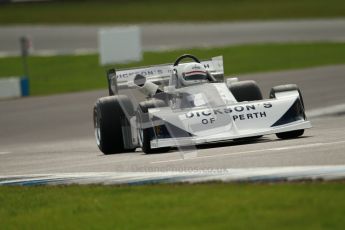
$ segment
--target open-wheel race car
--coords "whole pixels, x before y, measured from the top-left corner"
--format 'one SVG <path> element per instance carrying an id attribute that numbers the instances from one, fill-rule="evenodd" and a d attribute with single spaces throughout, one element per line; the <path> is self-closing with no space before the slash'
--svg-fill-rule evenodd
<path id="1" fill-rule="evenodd" d="M 187 146 L 195 146 L 210 143 L 221 142 L 247 138 L 258 138 L 264 135 L 273 134 L 282 139 L 301 137 L 305 129 L 310 128 L 311 124 L 306 118 L 302 96 L 298 87 L 292 84 L 277 86 L 271 89 L 269 99 L 263 99 L 262 94 L 255 81 L 240 81 L 236 78 L 224 78 L 223 60 L 221 56 L 202 62 L 193 55 L 182 55 L 173 64 L 169 64 L 115 71 L 115 69 L 110 69 L 107 73 L 109 96 L 99 98 L 95 104 L 93 113 L 96 141 L 99 148 L 104 154 L 109 154 L 133 151 L 137 148 L 141 148 L 143 152 L 148 153 L 169 151 L 172 147 Z"/>

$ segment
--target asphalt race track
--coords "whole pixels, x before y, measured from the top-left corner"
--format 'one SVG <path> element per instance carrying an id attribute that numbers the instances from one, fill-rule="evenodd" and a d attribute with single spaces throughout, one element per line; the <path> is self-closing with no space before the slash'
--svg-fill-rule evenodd
<path id="1" fill-rule="evenodd" d="M 222 170 L 240 170 L 231 172 L 237 175 L 252 171 L 254 178 L 261 169 L 269 169 L 268 175 L 278 167 L 286 173 L 303 175 L 309 169 L 309 175 L 338 172 L 341 177 L 345 177 L 345 64 L 307 69 L 234 76 L 244 80 L 252 79 L 257 81 L 266 98 L 272 86 L 289 83 L 297 83 L 302 90 L 307 112 L 314 128 L 307 130 L 302 138 L 289 140 L 279 140 L 273 135 L 266 136 L 254 142 L 230 142 L 226 144 L 209 145 L 196 148 L 173 150 L 168 153 L 145 155 L 138 148 L 136 152 L 105 156 L 97 148 L 93 134 L 92 113 L 93 104 L 98 98 L 107 94 L 107 89 L 88 92 L 0 101 L 0 184 L 6 184 L 6 176 L 20 175 L 25 176 L 35 174 L 43 175 L 56 174 L 55 178 L 60 178 L 61 173 L 73 173 L 68 176 L 75 178 L 77 174 L 90 179 L 92 175 L 83 173 L 102 173 L 93 176 L 100 178 L 100 183 L 106 177 L 113 182 L 119 179 L 112 174 L 101 174 L 115 172 L 116 176 L 121 172 L 122 181 L 126 181 L 135 172 L 140 172 L 139 179 L 143 172 L 159 172 L 158 176 L 169 171 L 180 172 L 191 172 L 201 170 Z M 156 50 L 200 46 L 217 46 L 254 43 L 282 42 L 345 41 L 345 19 L 333 19 L 331 20 L 309 20 L 262 22 L 250 22 L 191 24 L 141 24 L 143 50 Z M 11 27 L 0 27 L 0 56 L 18 55 L 18 40 L 21 35 L 28 35 L 33 39 L 34 53 L 46 55 L 95 52 L 97 48 L 97 32 L 100 26 L 17 26 Z"/>
<path id="2" fill-rule="evenodd" d="M 192 24 L 140 24 L 142 36 L 142 45 L 144 50 L 156 50 L 180 48 L 219 46 L 255 43 L 290 42 L 345 41 L 345 19 L 320 19 L 318 20 L 294 20 L 250 22 L 214 23 Z M 32 41 L 34 54 L 49 55 L 59 54 L 96 52 L 98 48 L 98 29 L 112 26 L 84 26 L 80 25 L 62 26 L 41 25 L 31 26 L 18 25 L 16 26 L 0 26 L 0 56 L 13 55 L 19 55 L 19 38 L 24 35 L 30 37 Z"/>
<path id="3" fill-rule="evenodd" d="M 306 131 L 302 138 L 290 140 L 279 140 L 273 135 L 266 136 L 255 142 L 232 142 L 225 144 L 212 145 L 181 151 L 173 150 L 169 153 L 145 155 L 138 148 L 137 152 L 105 156 L 98 151 L 93 135 L 92 118 L 92 106 L 98 97 L 106 95 L 106 90 L 43 97 L 35 97 L 13 100 L 0 101 L 0 176 L 13 175 L 40 174 L 55 173 L 108 172 L 142 171 L 149 172 L 242 168 L 294 166 L 312 166 L 345 165 L 345 116 L 341 116 L 344 111 L 337 111 L 340 115 L 336 116 L 311 117 L 313 128 Z M 303 93 L 307 111 L 311 112 L 331 108 L 335 105 L 345 105 L 345 65 L 335 65 L 308 69 L 238 76 L 242 79 L 253 79 L 257 81 L 267 98 L 271 86 L 287 83 L 295 83 L 299 85 Z"/>

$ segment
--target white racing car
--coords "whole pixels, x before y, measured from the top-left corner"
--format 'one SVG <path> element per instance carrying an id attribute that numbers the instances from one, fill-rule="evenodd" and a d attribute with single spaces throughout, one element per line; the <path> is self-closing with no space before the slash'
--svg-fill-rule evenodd
<path id="1" fill-rule="evenodd" d="M 133 151 L 139 147 L 146 153 L 161 152 L 168 151 L 172 147 L 189 146 L 228 141 L 246 138 L 257 138 L 267 134 L 275 134 L 279 138 L 285 139 L 299 137 L 304 133 L 304 129 L 310 128 L 312 124 L 306 119 L 302 95 L 297 86 L 292 84 L 273 87 L 270 93 L 270 99 L 263 99 L 260 89 L 254 81 L 240 81 L 236 78 L 229 78 L 224 81 L 223 60 L 222 56 L 201 62 L 193 55 L 183 55 L 176 60 L 174 64 L 162 65 L 117 71 L 110 69 L 107 74 L 109 89 L 109 96 L 98 99 L 94 108 L 94 125 L 97 144 L 100 150 L 105 154 L 109 154 Z M 128 95 L 120 94 L 121 89 Z M 185 59 L 193 60 L 185 63 Z"/>

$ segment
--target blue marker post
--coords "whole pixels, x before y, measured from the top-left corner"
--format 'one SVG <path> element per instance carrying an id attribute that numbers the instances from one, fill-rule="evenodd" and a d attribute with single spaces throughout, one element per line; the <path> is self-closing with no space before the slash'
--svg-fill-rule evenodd
<path id="1" fill-rule="evenodd" d="M 29 78 L 24 76 L 25 77 L 21 77 L 20 81 L 21 95 L 23 97 L 29 96 L 30 92 L 29 87 Z"/>
<path id="2" fill-rule="evenodd" d="M 30 93 L 29 86 L 29 71 L 27 58 L 29 54 L 29 49 L 31 45 L 30 39 L 24 36 L 20 38 L 21 53 L 22 57 L 22 62 L 24 74 L 24 76 L 20 78 L 21 94 L 23 96 L 29 96 L 29 91 Z"/>

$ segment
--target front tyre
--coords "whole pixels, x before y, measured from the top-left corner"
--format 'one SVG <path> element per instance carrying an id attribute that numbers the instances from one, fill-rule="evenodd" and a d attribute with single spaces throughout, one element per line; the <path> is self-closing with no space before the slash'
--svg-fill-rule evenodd
<path id="1" fill-rule="evenodd" d="M 300 90 L 298 86 L 294 84 L 285 84 L 287 85 L 282 85 L 273 87 L 270 92 L 270 98 L 274 98 L 276 97 L 275 94 L 278 93 L 292 91 L 298 91 L 300 99 L 301 104 L 303 109 L 304 109 L 304 104 L 302 95 Z M 276 133 L 276 136 L 281 139 L 289 139 L 296 138 L 303 135 L 304 133 L 304 129 L 300 129 L 302 130 L 297 130 L 280 133 Z"/>
<path id="2" fill-rule="evenodd" d="M 277 133 L 276 136 L 281 139 L 289 139 L 296 138 L 303 135 L 304 133 L 304 129 L 300 130 L 290 131 L 289 132 Z"/>
<path id="3" fill-rule="evenodd" d="M 287 84 L 285 85 L 281 85 L 273 87 L 270 92 L 269 97 L 272 98 L 276 98 L 275 94 L 278 93 L 283 92 L 294 91 L 298 91 L 301 103 L 304 109 L 304 103 L 303 98 L 301 92 L 301 91 L 297 85 L 295 84 Z"/>
<path id="4" fill-rule="evenodd" d="M 145 128 L 147 129 L 140 128 L 139 131 L 139 139 L 140 145 L 142 149 L 143 152 L 147 154 L 158 153 L 159 151 L 159 149 L 153 149 L 151 148 L 151 144 L 150 142 L 153 136 L 154 136 L 153 132 L 153 128 Z"/>
<path id="5" fill-rule="evenodd" d="M 232 83 L 229 87 L 230 92 L 231 92 L 237 101 L 238 102 L 249 101 L 253 101 L 262 100 L 263 98 L 262 94 L 260 89 L 255 81 L 248 80 L 246 81 L 241 81 Z"/>
<path id="6" fill-rule="evenodd" d="M 238 102 L 249 101 L 253 101 L 262 100 L 263 98 L 261 91 L 259 87 L 256 82 L 251 80 L 246 80 L 248 81 L 240 81 L 232 83 L 229 87 L 230 92 L 231 92 L 237 101 Z M 245 140 L 247 141 L 254 140 L 258 139 L 262 137 L 262 135 L 258 136 L 238 139 L 241 140 Z"/>
<path id="7" fill-rule="evenodd" d="M 153 127 L 150 127 L 150 123 L 151 123 L 149 118 L 148 111 L 151 108 L 163 107 L 167 106 L 166 102 L 163 101 L 158 99 L 150 99 L 152 100 L 142 102 L 140 103 L 139 104 L 137 112 L 137 120 L 138 124 L 137 125 L 138 129 L 139 141 L 143 152 L 147 154 L 158 153 L 168 152 L 170 149 L 170 147 L 162 148 L 151 148 L 151 140 L 155 138 L 155 132 Z"/>

